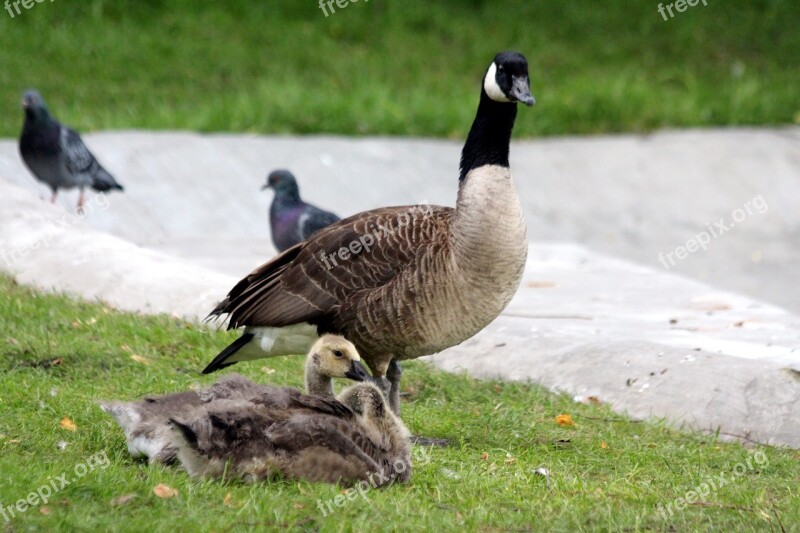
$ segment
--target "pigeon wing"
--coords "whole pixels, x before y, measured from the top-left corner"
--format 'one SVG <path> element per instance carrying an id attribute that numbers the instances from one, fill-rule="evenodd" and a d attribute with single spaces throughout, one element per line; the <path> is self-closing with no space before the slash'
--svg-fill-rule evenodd
<path id="1" fill-rule="evenodd" d="M 318 231 L 341 219 L 333 213 L 323 210 L 309 204 L 305 211 L 298 221 L 300 226 L 299 232 L 303 241 Z"/>
<path id="2" fill-rule="evenodd" d="M 63 154 L 65 167 L 71 175 L 87 175 L 91 180 L 91 187 L 98 192 L 105 192 L 112 189 L 123 190 L 122 186 L 117 183 L 113 176 L 104 169 L 86 146 L 77 131 L 62 126 L 61 135 L 61 150 Z"/>
<path id="3" fill-rule="evenodd" d="M 77 132 L 69 128 L 62 126 L 60 140 L 60 146 L 64 159 L 64 163 L 67 170 L 73 175 L 84 174 L 92 175 L 100 165 L 92 154 L 88 149 Z"/>

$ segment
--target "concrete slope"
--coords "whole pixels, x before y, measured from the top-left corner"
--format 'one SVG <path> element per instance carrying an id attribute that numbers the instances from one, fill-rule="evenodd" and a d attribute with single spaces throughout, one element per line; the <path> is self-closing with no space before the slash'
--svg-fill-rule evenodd
<path id="1" fill-rule="evenodd" d="M 579 242 L 595 250 L 698 279 L 800 312 L 800 195 L 800 128 L 705 130 L 587 138 L 560 138 L 512 143 L 512 170 L 528 216 L 529 235 L 534 241 Z M 86 222 L 96 229 L 238 276 L 274 252 L 268 238 L 267 211 L 271 194 L 258 192 L 268 170 L 284 166 L 296 171 L 305 199 L 345 215 L 376 207 L 422 202 L 454 205 L 457 169 L 461 142 L 386 138 L 274 137 L 178 133 L 116 132 L 84 135 L 87 144 L 127 188 L 126 194 L 109 196 L 114 209 L 93 215 Z M 47 197 L 47 189 L 37 184 L 21 164 L 14 141 L 0 141 L 0 176 Z M 715 234 L 702 249 L 679 257 L 675 250 L 710 229 Z M 72 211 L 77 193 L 67 193 L 59 204 Z M 202 243 L 212 240 L 219 253 L 207 254 Z M 520 115 L 519 120 L 535 120 L 534 116 Z"/>
<path id="2" fill-rule="evenodd" d="M 430 359 L 433 364 L 448 371 L 465 371 L 474 376 L 537 383 L 574 396 L 581 402 L 593 397 L 637 418 L 660 417 L 695 428 L 760 442 L 800 447 L 800 318 L 782 309 L 680 277 L 595 254 L 574 245 L 538 245 L 531 248 L 523 285 L 505 313 L 477 336 Z"/>
<path id="3" fill-rule="evenodd" d="M 194 320 L 202 319 L 224 295 L 237 278 L 212 271 L 167 254 L 138 246 L 87 227 L 84 218 L 67 213 L 62 209 L 43 202 L 30 192 L 0 180 L 0 269 L 13 275 L 18 282 L 47 290 L 69 294 L 91 301 L 100 301 L 118 309 L 156 314 L 163 313 Z M 88 207 L 93 209 L 102 204 L 95 199 Z"/>

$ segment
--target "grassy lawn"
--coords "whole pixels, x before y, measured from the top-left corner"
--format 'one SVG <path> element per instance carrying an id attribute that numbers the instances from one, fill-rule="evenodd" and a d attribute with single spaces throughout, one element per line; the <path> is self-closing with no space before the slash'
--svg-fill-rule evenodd
<path id="1" fill-rule="evenodd" d="M 130 459 L 121 430 L 96 405 L 97 400 L 173 391 L 215 380 L 197 372 L 233 336 L 166 317 L 123 314 L 99 305 L 34 292 L 0 276 L 0 484 L 0 502 L 4 508 L 45 485 L 59 487 L 46 504 L 39 504 L 12 518 L 3 531 L 75 530 L 170 531 L 206 530 L 233 531 L 281 527 L 321 531 L 414 529 L 504 531 L 547 530 L 782 530 L 792 530 L 800 524 L 800 452 L 722 443 L 713 437 L 680 432 L 659 423 L 635 423 L 598 404 L 579 404 L 535 386 L 480 381 L 439 372 L 420 362 L 406 365 L 404 418 L 414 433 L 452 438 L 454 446 L 443 449 L 415 449 L 415 469 L 410 484 L 365 493 L 324 515 L 318 505 L 342 495 L 342 487 L 292 482 L 273 482 L 250 486 L 234 481 L 223 483 L 193 480 L 176 468 L 150 466 Z M 262 382 L 301 385 L 302 359 L 297 357 L 238 365 L 237 370 Z M 172 498 L 159 498 L 152 490 L 161 483 L 178 491 Z M 704 497 L 687 506 L 677 499 L 694 490 Z M 569 413 L 575 425 L 559 426 L 556 416 Z M 549 480 L 534 471 L 542 466 L 550 471 Z M 62 473 L 70 484 L 60 489 Z"/>
<path id="2" fill-rule="evenodd" d="M 658 2 L 531 1 L 445 0 L 362 0 L 325 17 L 315 0 L 199 2 L 195 0 L 61 0 L 36 4 L 13 18 L 0 11 L 0 136 L 17 136 L 20 126 L 19 93 L 29 86 L 39 87 L 58 117 L 82 130 L 131 128 L 280 133 L 382 134 L 463 137 L 474 114 L 478 81 L 494 52 L 511 48 L 525 52 L 531 61 L 533 91 L 540 104 L 536 120 L 520 124 L 516 136 L 642 131 L 666 127 L 800 123 L 800 34 L 797 30 L 800 4 L 794 0 L 709 0 L 666 21 L 657 11 Z"/>

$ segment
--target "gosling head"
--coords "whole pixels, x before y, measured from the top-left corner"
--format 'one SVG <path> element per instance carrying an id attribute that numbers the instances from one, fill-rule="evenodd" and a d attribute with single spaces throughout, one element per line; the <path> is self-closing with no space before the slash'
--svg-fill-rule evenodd
<path id="1" fill-rule="evenodd" d="M 329 334 L 321 337 L 312 347 L 307 358 L 306 367 L 306 383 L 308 392 L 314 394 L 323 394 L 332 395 L 331 377 L 345 378 L 357 381 L 368 381 L 372 379 L 370 375 L 361 362 L 360 356 L 354 345 L 342 336 Z"/>
<path id="2" fill-rule="evenodd" d="M 362 421 L 372 425 L 382 433 L 386 434 L 392 431 L 399 431 L 399 436 L 405 439 L 409 437 L 410 433 L 400 419 L 389 408 L 380 389 L 371 383 L 360 383 L 349 387 L 340 393 L 338 400 L 349 407 Z"/>
<path id="3" fill-rule="evenodd" d="M 493 101 L 511 103 L 520 102 L 530 106 L 536 104 L 530 90 L 527 59 L 521 54 L 516 52 L 503 52 L 496 55 L 488 69 L 484 78 L 483 88 L 487 96 Z"/>

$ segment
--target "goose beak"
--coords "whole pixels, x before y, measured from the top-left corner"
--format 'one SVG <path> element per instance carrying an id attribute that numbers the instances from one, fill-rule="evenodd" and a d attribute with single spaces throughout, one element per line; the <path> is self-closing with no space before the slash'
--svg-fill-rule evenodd
<path id="1" fill-rule="evenodd" d="M 356 381 L 371 381 L 371 376 L 361 362 L 357 361 L 352 361 L 349 369 L 345 372 L 344 377 Z"/>
<path id="2" fill-rule="evenodd" d="M 529 80 L 527 76 L 521 77 L 512 77 L 512 87 L 510 93 L 516 100 L 532 107 L 535 103 L 535 99 L 530 92 Z"/>

